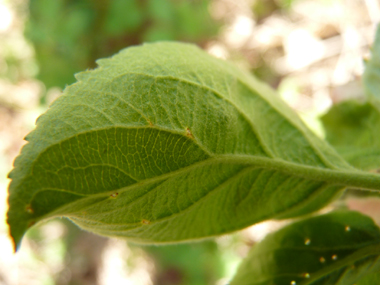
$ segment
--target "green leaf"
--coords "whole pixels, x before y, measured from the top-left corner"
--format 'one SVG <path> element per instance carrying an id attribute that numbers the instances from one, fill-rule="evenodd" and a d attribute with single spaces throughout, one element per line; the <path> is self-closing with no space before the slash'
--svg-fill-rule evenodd
<path id="1" fill-rule="evenodd" d="M 364 87 L 367 94 L 370 98 L 375 98 L 380 101 L 380 26 L 378 26 L 376 33 L 375 39 L 374 43 L 372 47 L 371 58 L 366 62 L 365 71 L 362 78 Z"/>
<path id="2" fill-rule="evenodd" d="M 135 0 L 123 1 L 125 0 L 114 0 L 109 3 L 109 7 L 107 10 L 107 14 L 106 19 L 104 22 L 104 28 L 107 34 L 107 35 L 118 36 L 123 36 L 126 32 L 130 32 L 138 29 L 143 23 L 144 18 L 142 9 L 139 6 L 138 2 Z"/>
<path id="3" fill-rule="evenodd" d="M 329 143 L 334 146 L 339 153 L 350 163 L 356 167 L 365 170 L 372 170 L 380 168 L 380 108 L 371 102 L 361 103 L 351 100 L 339 104 L 332 107 L 327 114 L 322 117 L 322 121 L 326 131 L 326 138 Z"/>
<path id="4" fill-rule="evenodd" d="M 273 285 L 304 285 L 308 284 L 319 285 L 326 284 L 342 285 L 353 284 L 366 275 L 380 270 L 380 230 L 369 217 L 353 211 L 342 210 L 323 215 L 306 219 L 288 226 L 268 236 L 261 242 L 253 247 L 246 258 L 240 266 L 230 285 Z"/>
<path id="5" fill-rule="evenodd" d="M 352 100 L 344 102 L 332 107 L 326 115 L 322 117 L 322 121 L 326 130 L 326 138 L 347 161 L 356 167 L 365 170 L 374 170 L 380 167 L 380 70 L 380 27 L 377 30 L 374 46 L 373 44 L 371 59 L 366 63 L 366 67 L 363 76 L 363 84 L 368 98 L 367 102 L 362 103 Z"/>
<path id="6" fill-rule="evenodd" d="M 153 243 L 177 242 L 214 236 L 237 230 L 269 218 L 282 218 L 305 214 L 323 207 L 347 186 L 380 189 L 380 176 L 356 170 L 339 157 L 332 148 L 309 131 L 294 112 L 281 101 L 271 89 L 227 62 L 214 58 L 192 45 L 164 42 L 125 49 L 110 59 L 98 60 L 99 68 L 78 74 L 78 82 L 66 88 L 63 95 L 54 102 L 49 110 L 38 119 L 36 129 L 25 138 L 28 142 L 15 162 L 15 167 L 11 174 L 8 220 L 12 236 L 17 246 L 28 227 L 41 220 L 57 216 L 66 216 L 83 228 L 102 235 L 125 237 L 138 242 Z"/>
<path id="7" fill-rule="evenodd" d="M 356 285 L 369 285 L 380 284 L 380 271 L 373 273 L 368 275 L 361 279 L 357 282 L 356 281 Z"/>

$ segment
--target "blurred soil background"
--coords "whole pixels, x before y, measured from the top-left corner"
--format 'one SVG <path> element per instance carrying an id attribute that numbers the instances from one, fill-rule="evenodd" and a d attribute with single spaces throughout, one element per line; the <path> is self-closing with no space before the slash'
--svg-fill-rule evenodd
<path id="1" fill-rule="evenodd" d="M 6 222 L 8 173 L 23 144 L 23 137 L 33 129 L 35 120 L 62 91 L 64 87 L 76 81 L 73 74 L 86 69 L 96 67 L 95 59 L 110 56 L 126 46 L 161 40 L 173 40 L 195 43 L 213 55 L 231 61 L 248 70 L 278 90 L 281 97 L 298 112 L 308 125 L 321 137 L 325 134 L 318 119 L 335 103 L 351 98 L 363 98 L 361 76 L 364 68 L 363 59 L 368 57 L 376 26 L 380 19 L 380 0 L 374 0 L 117 0 L 0 0 L 0 212 L 3 218 L 0 223 L 0 284 L 12 285 L 89 284 L 177 285 L 226 284 L 251 245 L 263 238 L 266 233 L 281 226 L 282 222 L 266 222 L 232 235 L 198 243 L 156 247 L 130 244 L 124 241 L 99 237 L 81 230 L 65 219 L 46 222 L 35 227 L 29 231 L 18 253 L 14 256 Z M 369 212 L 380 222 L 379 203 L 363 200 L 359 203 L 351 199 L 349 203 L 350 207 Z"/>

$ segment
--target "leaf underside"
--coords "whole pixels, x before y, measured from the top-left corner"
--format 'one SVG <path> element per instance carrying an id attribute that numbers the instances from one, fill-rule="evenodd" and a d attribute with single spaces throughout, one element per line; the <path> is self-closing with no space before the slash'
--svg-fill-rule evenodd
<path id="1" fill-rule="evenodd" d="M 15 161 L 15 168 L 10 174 L 8 222 L 16 247 L 27 229 L 36 222 L 52 217 L 66 216 L 83 228 L 102 235 L 125 237 L 138 242 L 153 243 L 177 242 L 219 235 L 243 228 L 266 219 L 291 217 L 315 211 L 331 201 L 346 185 L 380 190 L 380 176 L 361 172 L 351 167 L 328 145 L 313 135 L 302 123 L 292 110 L 279 100 L 270 88 L 226 62 L 214 58 L 192 45 L 164 42 L 125 49 L 112 58 L 99 60 L 97 69 L 77 74 L 78 82 L 66 88 L 63 95 L 54 102 L 49 110 L 38 119 L 36 129 L 25 138 L 29 142 Z"/>
<path id="2" fill-rule="evenodd" d="M 369 217 L 353 211 L 342 210 L 303 220 L 286 227 L 266 237 L 263 241 L 252 248 L 247 257 L 240 266 L 230 285 L 288 285 L 292 284 L 303 285 L 309 284 L 316 285 L 379 284 L 378 282 L 368 283 L 379 279 L 380 263 L 380 230 Z"/>

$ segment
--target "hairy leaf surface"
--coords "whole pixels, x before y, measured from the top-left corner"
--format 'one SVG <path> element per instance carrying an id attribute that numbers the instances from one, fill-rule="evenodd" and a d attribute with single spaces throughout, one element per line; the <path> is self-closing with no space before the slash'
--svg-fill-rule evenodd
<path id="1" fill-rule="evenodd" d="M 355 283 L 366 275 L 379 272 L 380 268 L 380 230 L 369 217 L 353 211 L 342 210 L 319 216 L 306 219 L 288 226 L 270 235 L 252 248 L 247 257 L 240 266 L 236 275 L 230 285 L 304 285 L 308 284 L 317 285 L 332 285 L 365 284 L 369 280 L 376 280 L 377 276 L 369 276 L 363 281 Z"/>
<path id="2" fill-rule="evenodd" d="M 38 119 L 36 129 L 25 138 L 29 141 L 15 162 L 15 167 L 11 174 L 8 221 L 16 246 L 27 229 L 37 221 L 56 216 L 67 216 L 81 227 L 102 235 L 125 237 L 136 241 L 150 243 L 176 242 L 213 236 L 230 232 L 269 218 L 283 218 L 304 214 L 320 208 L 339 193 L 346 185 L 380 190 L 380 176 L 355 170 L 347 163 L 327 144 L 313 135 L 289 107 L 279 100 L 270 88 L 226 62 L 214 58 L 192 45 L 173 43 L 158 43 L 125 49 L 112 58 L 98 60 L 99 68 L 78 74 L 78 82 L 66 88 L 63 95 L 54 102 L 49 110 Z"/>

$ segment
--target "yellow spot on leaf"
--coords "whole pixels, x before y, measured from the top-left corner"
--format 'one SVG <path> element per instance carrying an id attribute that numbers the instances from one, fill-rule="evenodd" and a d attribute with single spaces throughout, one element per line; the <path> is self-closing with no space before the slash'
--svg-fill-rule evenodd
<path id="1" fill-rule="evenodd" d="M 190 129 L 187 127 L 186 129 L 186 133 L 187 137 L 192 138 L 190 139 L 194 139 L 194 137 Z"/>
<path id="2" fill-rule="evenodd" d="M 28 211 L 29 214 L 33 214 L 34 212 L 34 211 L 31 206 L 32 205 L 27 205 L 25 209 L 27 213 Z"/>

